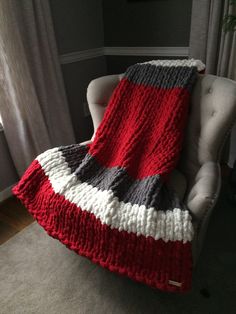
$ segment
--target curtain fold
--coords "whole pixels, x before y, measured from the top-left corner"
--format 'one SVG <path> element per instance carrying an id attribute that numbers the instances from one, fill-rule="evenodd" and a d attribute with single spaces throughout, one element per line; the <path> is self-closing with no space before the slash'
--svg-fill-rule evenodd
<path id="1" fill-rule="evenodd" d="M 225 33 L 224 31 L 221 31 L 219 54 L 219 55 L 216 73 L 221 76 L 227 77 L 236 80 L 236 32 L 229 32 Z M 224 14 L 232 14 L 236 15 L 236 5 L 234 6 L 230 5 L 230 0 L 226 0 L 225 2 L 224 9 Z"/>
<path id="2" fill-rule="evenodd" d="M 193 0 L 192 7 L 192 12 L 190 36 L 189 53 L 190 57 L 201 59 L 206 65 L 206 73 L 214 74 L 227 77 L 232 79 L 236 79 L 236 33 L 231 31 L 226 33 L 223 29 L 223 17 L 227 14 L 236 14 L 236 10 L 235 6 L 230 5 L 230 0 Z"/>
<path id="3" fill-rule="evenodd" d="M 231 0 L 193 0 L 192 7 L 191 29 L 190 32 L 189 56 L 203 61 L 206 65 L 206 73 L 213 74 L 236 80 L 236 32 L 231 31 L 226 33 L 223 29 L 223 17 L 227 14 L 236 14 L 236 6 L 230 5 Z M 222 161 L 228 163 L 231 168 L 236 157 L 236 125 L 231 132 L 231 138 L 229 139 L 223 152 Z"/>
<path id="4" fill-rule="evenodd" d="M 206 65 L 206 73 L 215 73 L 217 66 L 218 57 L 219 51 L 220 37 L 222 25 L 223 11 L 223 1 L 219 0 L 193 0 L 192 7 L 192 15 L 190 37 L 190 56 L 202 60 Z"/>
<path id="5" fill-rule="evenodd" d="M 0 0 L 0 112 L 3 123 L 4 131 L 12 157 L 19 175 L 23 173 L 33 159 L 41 152 L 51 147 L 69 144 L 75 141 L 60 67 L 48 0 L 39 1 L 33 0 Z"/>

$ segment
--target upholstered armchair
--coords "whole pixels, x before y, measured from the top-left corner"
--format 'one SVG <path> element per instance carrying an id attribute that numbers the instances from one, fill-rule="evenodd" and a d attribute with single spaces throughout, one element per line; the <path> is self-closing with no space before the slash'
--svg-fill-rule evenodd
<path id="1" fill-rule="evenodd" d="M 185 139 L 183 149 L 178 167 L 171 175 L 169 184 L 175 189 L 180 198 L 193 214 L 193 218 L 195 230 L 195 235 L 193 245 L 193 250 L 194 262 L 196 262 L 201 250 L 211 213 L 219 194 L 221 183 L 221 177 L 219 161 L 224 143 L 236 119 L 236 82 L 231 80 L 211 75 L 199 75 L 198 79 L 194 86 L 191 99 L 189 118 L 185 134 Z M 89 84 L 87 92 L 87 98 L 94 126 L 94 135 L 101 121 L 111 94 L 122 77 L 122 74 L 101 77 L 94 80 Z"/>

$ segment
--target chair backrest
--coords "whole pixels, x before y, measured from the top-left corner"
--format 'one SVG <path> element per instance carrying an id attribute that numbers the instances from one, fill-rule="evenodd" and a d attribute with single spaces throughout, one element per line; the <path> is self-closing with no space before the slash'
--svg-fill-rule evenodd
<path id="1" fill-rule="evenodd" d="M 221 150 L 229 132 L 236 119 L 236 82 L 228 79 L 210 75 L 199 75 L 198 79 L 194 86 L 192 93 L 189 117 L 183 149 L 179 166 L 179 168 L 187 177 L 190 189 L 191 183 L 202 164 L 208 161 L 217 161 L 220 156 Z M 94 125 L 95 130 L 101 122 L 106 106 L 113 91 L 118 83 L 122 79 L 122 75 L 112 75 L 101 77 L 92 81 L 88 87 L 87 98 Z"/>
<path id="2" fill-rule="evenodd" d="M 200 75 L 193 89 L 192 93 L 189 117 L 184 144 L 179 167 L 187 177 L 189 182 L 192 180 L 201 166 L 206 162 L 211 161 L 215 162 L 219 160 L 225 141 L 233 125 L 236 121 L 236 82 L 228 79 L 206 74 L 207 75 Z"/>

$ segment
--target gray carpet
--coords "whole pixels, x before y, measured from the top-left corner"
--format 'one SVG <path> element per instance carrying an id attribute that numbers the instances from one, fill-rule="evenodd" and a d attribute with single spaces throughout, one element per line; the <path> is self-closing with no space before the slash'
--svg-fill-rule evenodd
<path id="1" fill-rule="evenodd" d="M 185 295 L 170 294 L 161 292 L 112 273 L 92 263 L 88 260 L 75 254 L 64 246 L 58 241 L 49 237 L 40 226 L 35 223 L 25 229 L 0 247 L 0 314 L 37 313 L 52 314 L 56 313 L 63 314 L 94 314 L 129 314 L 154 313 L 169 314 L 174 313 L 195 314 L 220 314 L 224 313 L 231 314 L 236 314 L 236 209 L 221 197 L 212 217 L 206 241 L 202 255 L 194 274 L 193 288 L 191 292 Z M 199 291 L 203 288 L 208 289 L 210 295 L 204 295 Z"/>

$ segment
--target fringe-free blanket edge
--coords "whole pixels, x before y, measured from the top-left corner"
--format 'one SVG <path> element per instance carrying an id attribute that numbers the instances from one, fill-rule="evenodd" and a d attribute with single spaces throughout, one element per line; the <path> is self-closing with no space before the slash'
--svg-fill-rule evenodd
<path id="1" fill-rule="evenodd" d="M 189 290 L 191 286 L 192 267 L 191 244 L 193 233 L 190 213 L 178 205 L 175 198 L 164 202 L 166 193 L 163 181 L 174 168 L 179 156 L 188 109 L 189 91 L 193 83 L 199 64 L 196 60 L 178 60 L 175 64 L 168 60 L 168 64 L 147 63 L 130 67 L 111 98 L 106 114 L 97 132 L 94 142 L 89 146 L 73 145 L 51 149 L 38 156 L 33 162 L 13 191 L 22 201 L 31 213 L 50 235 L 56 238 L 80 255 L 84 255 L 102 266 L 138 281 L 163 290 L 183 292 Z M 156 116 L 156 121 L 147 118 L 154 103 L 157 107 L 152 110 L 152 117 Z M 178 135 L 174 134 L 165 122 L 171 121 L 172 128 L 176 128 Z M 127 125 L 116 119 L 127 114 Z M 170 142 L 162 141 L 161 137 L 165 137 L 165 132 L 169 132 Z M 163 122 L 159 111 L 170 119 Z M 153 146 L 153 137 L 159 142 L 159 147 Z M 143 137 L 146 141 L 146 151 L 143 152 Z M 165 153 L 166 143 L 171 150 Z M 184 79 L 179 73 L 189 74 Z M 163 150 L 158 156 L 158 147 Z M 167 99 L 164 105 L 162 99 Z M 136 121 L 141 114 L 141 120 Z M 141 166 L 137 166 L 137 159 Z M 129 102 L 129 107 L 124 107 Z M 133 126 L 129 131 L 128 126 Z M 173 157 L 169 158 L 167 153 Z"/>

